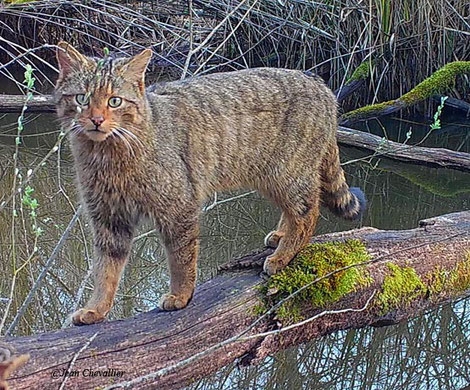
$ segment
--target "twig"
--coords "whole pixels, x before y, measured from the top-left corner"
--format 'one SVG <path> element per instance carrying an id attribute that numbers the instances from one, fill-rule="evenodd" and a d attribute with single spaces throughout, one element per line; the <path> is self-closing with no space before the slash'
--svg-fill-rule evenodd
<path id="1" fill-rule="evenodd" d="M 21 191 L 31 180 L 35 174 L 52 155 L 53 154 L 58 151 L 60 143 L 67 133 L 62 131 L 61 131 L 55 144 L 51 149 L 41 160 L 26 178 L 26 179 L 22 181 L 21 185 L 18 186 L 18 188 L 13 188 L 12 194 L 5 200 L 0 203 L 0 213 L 4 209 L 11 200 L 15 197 L 16 193 Z"/>
<path id="2" fill-rule="evenodd" d="M 70 311 L 72 313 L 76 311 L 83 295 L 85 288 L 86 284 L 90 278 L 92 274 L 93 269 L 90 267 L 81 284 L 74 298 L 74 303 Z M 71 315 L 67 316 L 61 327 L 61 329 L 63 329 L 67 327 L 71 324 Z"/>
<path id="3" fill-rule="evenodd" d="M 213 51 L 204 62 L 198 67 L 194 73 L 194 74 L 198 74 L 200 70 L 204 68 L 204 67 L 217 52 L 223 47 L 233 34 L 238 30 L 241 25 L 245 20 L 256 4 L 257 4 L 258 0 L 254 0 L 253 3 L 248 9 L 237 24 L 232 30 L 217 47 Z"/>
<path id="4" fill-rule="evenodd" d="M 339 314 L 351 312 L 361 312 L 366 310 L 370 304 L 377 291 L 375 289 L 368 299 L 363 307 L 358 309 L 354 308 L 349 308 L 337 310 L 329 310 L 321 312 L 307 319 L 297 323 L 292 324 L 282 328 L 274 330 L 247 336 L 241 338 L 237 341 L 248 341 L 252 339 L 283 333 L 284 332 L 304 325 L 324 316 L 334 314 Z"/>
<path id="5" fill-rule="evenodd" d="M 214 199 L 214 201 L 209 205 L 203 208 L 203 212 L 209 211 L 210 210 L 221 204 L 222 204 L 238 199 L 248 196 L 256 192 L 257 191 L 251 191 L 236 196 L 221 200 L 222 201 L 217 201 L 217 194 L 215 194 Z"/>
<path id="6" fill-rule="evenodd" d="M 64 378 L 58 390 L 60 390 L 64 389 L 66 383 L 70 375 L 69 375 L 79 355 L 88 348 L 88 347 L 93 341 L 95 339 L 99 332 L 97 332 L 92 335 L 79 351 L 74 355 L 71 361 L 66 373 L 65 372 Z"/>
<path id="7" fill-rule="evenodd" d="M 71 231 L 77 221 L 83 206 L 79 206 L 64 232 L 58 242 L 37 279 L 36 280 L 31 290 L 20 308 L 15 316 L 14 320 L 9 327 L 6 334 L 10 336 L 23 316 L 33 297 L 37 291 L 43 279 L 49 270 L 63 246 Z"/>
<path id="8" fill-rule="evenodd" d="M 231 10 L 217 26 L 213 28 L 201 44 L 200 44 L 195 48 L 189 51 L 187 56 L 182 74 L 181 79 L 185 78 L 189 68 L 190 63 L 192 56 L 202 49 L 210 40 L 220 27 L 222 27 L 226 22 L 247 0 L 242 0 L 235 8 Z"/>

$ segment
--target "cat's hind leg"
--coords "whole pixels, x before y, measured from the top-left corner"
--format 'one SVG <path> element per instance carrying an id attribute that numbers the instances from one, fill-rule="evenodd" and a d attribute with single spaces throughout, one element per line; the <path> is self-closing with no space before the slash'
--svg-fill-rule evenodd
<path id="1" fill-rule="evenodd" d="M 272 275 L 285 268 L 302 247 L 306 245 L 309 241 L 314 232 L 319 213 L 319 198 L 318 191 L 313 191 L 309 193 L 296 192 L 296 189 L 291 187 L 292 201 L 286 200 L 280 204 L 283 210 L 282 229 L 283 236 L 280 239 L 276 251 L 264 261 L 264 270 L 268 275 Z"/>
<path id="2" fill-rule="evenodd" d="M 199 244 L 199 226 L 197 222 L 186 221 L 183 225 L 166 232 L 163 234 L 163 238 L 167 254 L 171 278 L 170 283 L 170 292 L 162 297 L 160 301 L 160 308 L 164 310 L 176 310 L 184 308 L 192 298 L 196 282 L 197 266 L 197 259 Z"/>
<path id="3" fill-rule="evenodd" d="M 264 239 L 264 242 L 265 246 L 272 248 L 277 248 L 278 246 L 280 241 L 285 234 L 286 228 L 287 230 L 286 223 L 286 218 L 283 212 L 280 219 L 278 223 L 277 229 L 268 233 Z"/>

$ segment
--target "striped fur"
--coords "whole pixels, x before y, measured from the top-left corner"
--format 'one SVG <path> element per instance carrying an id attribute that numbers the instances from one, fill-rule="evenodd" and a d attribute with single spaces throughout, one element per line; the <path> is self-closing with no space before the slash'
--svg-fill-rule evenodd
<path id="1" fill-rule="evenodd" d="M 165 310 L 181 309 L 191 300 L 196 282 L 200 209 L 205 201 L 216 191 L 232 189 L 256 189 L 283 211 L 277 230 L 267 238 L 267 244 L 278 248 L 265 260 L 264 269 L 270 275 L 284 268 L 314 234 L 321 200 L 338 214 L 348 218 L 358 217 L 364 205 L 360 190 L 349 190 L 340 167 L 336 142 L 337 120 L 337 106 L 334 94 L 319 77 L 310 77 L 296 70 L 262 68 L 215 74 L 156 85 L 146 89 L 144 83 L 145 71 L 152 53 L 148 49 L 131 58 L 113 58 L 97 59 L 84 56 L 65 42 L 61 42 L 57 51 L 60 73 L 55 92 L 58 116 L 64 128 L 70 131 L 70 143 L 75 162 L 78 187 L 93 229 L 95 252 L 93 270 L 94 290 L 89 302 L 72 316 L 73 322 L 78 325 L 95 323 L 103 320 L 111 308 L 122 273 L 131 252 L 132 242 L 140 220 L 151 219 L 159 231 L 166 250 L 170 275 L 170 292 L 161 299 L 161 307 Z M 122 102 L 115 106 L 111 103 L 116 97 Z"/>
<path id="2" fill-rule="evenodd" d="M 322 167 L 322 196 L 321 194 L 322 203 L 332 211 L 336 215 L 344 218 L 348 220 L 356 220 L 361 218 L 366 208 L 366 199 L 361 189 L 354 187 L 350 188 L 346 182 L 343 170 L 340 165 L 338 146 L 333 143 L 330 147 L 323 160 Z"/>

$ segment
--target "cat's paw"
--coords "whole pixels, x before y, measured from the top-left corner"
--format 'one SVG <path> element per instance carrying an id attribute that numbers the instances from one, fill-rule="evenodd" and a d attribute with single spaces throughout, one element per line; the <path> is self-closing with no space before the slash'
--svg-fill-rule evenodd
<path id="1" fill-rule="evenodd" d="M 95 310 L 90 309 L 86 309 L 82 308 L 84 309 L 79 309 L 79 310 L 72 314 L 72 321 L 74 325 L 78 325 L 79 326 L 84 325 L 88 325 L 97 323 L 101 322 L 105 319 L 104 315 Z"/>
<path id="2" fill-rule="evenodd" d="M 286 267 L 289 262 L 289 260 L 282 259 L 278 256 L 274 255 L 267 257 L 264 263 L 263 268 L 264 272 L 269 275 L 273 275 L 277 273 Z"/>
<path id="3" fill-rule="evenodd" d="M 170 293 L 163 295 L 163 296 L 160 301 L 159 306 L 162 310 L 170 311 L 174 310 L 178 310 L 183 308 L 186 307 L 189 301 L 189 298 L 186 299 L 182 296 L 171 294 Z"/>
<path id="4" fill-rule="evenodd" d="M 264 239 L 264 242 L 265 246 L 272 248 L 277 248 L 281 239 L 284 235 L 284 232 L 276 231 L 270 231 L 272 232 L 268 233 Z"/>

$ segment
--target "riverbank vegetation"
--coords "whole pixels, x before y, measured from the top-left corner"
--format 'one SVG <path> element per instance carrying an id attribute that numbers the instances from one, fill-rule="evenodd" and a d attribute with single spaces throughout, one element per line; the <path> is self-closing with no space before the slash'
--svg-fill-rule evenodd
<path id="1" fill-rule="evenodd" d="M 429 120 L 423 133 L 410 125 L 398 131 L 397 140 L 385 124 L 377 135 L 341 127 L 337 135 L 344 156 L 346 144 L 353 156 L 343 163 L 350 184 L 364 188 L 369 204 L 367 215 L 357 224 L 338 222 L 325 212 L 317 232 L 343 231 L 363 225 L 393 230 L 360 229 L 328 236 L 337 246 L 320 241 L 305 248 L 291 268 L 261 284 L 258 268 L 269 248 L 235 262 L 245 271 L 241 276 L 236 269 L 213 278 L 222 263 L 260 248 L 263 236 L 273 228 L 279 216 L 277 210 L 251 192 L 222 195 L 216 193 L 203 210 L 202 250 L 198 277 L 203 293 L 197 292 L 190 311 L 207 305 L 207 317 L 197 323 L 205 330 L 211 330 L 209 323 L 227 319 L 225 329 L 210 339 L 201 331 L 201 345 L 162 348 L 163 354 L 176 353 L 167 362 L 147 354 L 149 345 L 167 344 L 173 328 L 167 324 L 186 313 L 144 313 L 141 318 L 151 319 L 148 333 L 134 332 L 132 327 L 120 335 L 121 321 L 104 325 L 116 330 L 110 343 L 120 340 L 118 352 L 135 351 L 135 378 L 157 369 L 167 374 L 185 360 L 217 347 L 224 360 L 213 366 L 200 365 L 201 373 L 188 373 L 188 383 L 237 358 L 220 347 L 239 350 L 243 337 L 229 341 L 240 332 L 245 332 L 249 362 L 256 362 L 289 345 L 353 326 L 386 325 L 415 315 L 419 311 L 464 295 L 469 286 L 468 212 L 425 221 L 416 229 L 399 232 L 393 229 L 414 228 L 422 218 L 468 209 L 469 138 L 461 130 L 469 124 L 441 127 L 441 116 L 451 98 L 456 107 L 468 107 L 470 59 L 470 2 L 454 0 L 257 0 L 45 1 L 9 0 L 0 2 L 0 79 L 12 86 L 0 100 L 6 114 L 0 114 L 0 279 L 0 335 L 7 335 L 20 353 L 28 353 L 29 341 L 42 338 L 38 334 L 70 326 L 67 313 L 73 312 L 91 291 L 92 239 L 78 202 L 71 159 L 62 130 L 52 123 L 53 98 L 50 94 L 56 78 L 55 43 L 64 39 L 89 55 L 115 54 L 130 55 L 150 46 L 154 53 L 147 81 L 166 81 L 211 73 L 263 66 L 298 69 L 320 75 L 337 94 L 344 120 L 371 118 L 367 112 L 399 107 L 404 116 L 416 108 Z M 110 320 L 128 318 L 155 308 L 169 281 L 155 226 L 146 225 L 139 232 Z M 37 382 L 35 369 L 50 384 L 49 366 L 61 364 L 70 368 L 81 354 L 79 361 L 95 360 L 93 342 L 99 342 L 109 354 L 103 335 L 87 328 L 80 331 L 67 329 L 58 334 L 57 355 L 44 348 L 51 360 L 31 355 L 24 387 Z M 342 241 L 349 235 L 369 235 L 378 242 L 372 250 L 362 241 Z M 444 232 L 432 232 L 457 217 L 462 218 Z M 216 280 L 225 282 L 217 296 L 209 293 Z M 270 333 L 247 337 L 251 321 L 257 322 L 251 330 Z M 284 326 L 293 326 L 304 338 L 288 332 Z M 429 143 L 454 137 L 453 143 Z M 225 299 L 228 310 L 216 312 Z M 155 323 L 163 330 L 162 337 L 155 333 Z M 423 242 L 411 242 L 419 231 Z M 315 311 L 305 304 L 306 300 L 315 302 Z M 0 388 L 7 375 L 0 370 Z M 400 244 L 396 236 L 410 234 Z M 153 361 L 140 361 L 141 356 L 152 357 Z M 361 266 L 373 264 L 372 272 Z M 134 345 L 121 346 L 132 338 Z M 348 268 L 335 274 L 337 267 Z M 70 331 L 79 336 L 69 339 Z M 353 323 L 348 314 L 358 317 Z M 189 317 L 189 329 L 195 329 Z"/>

